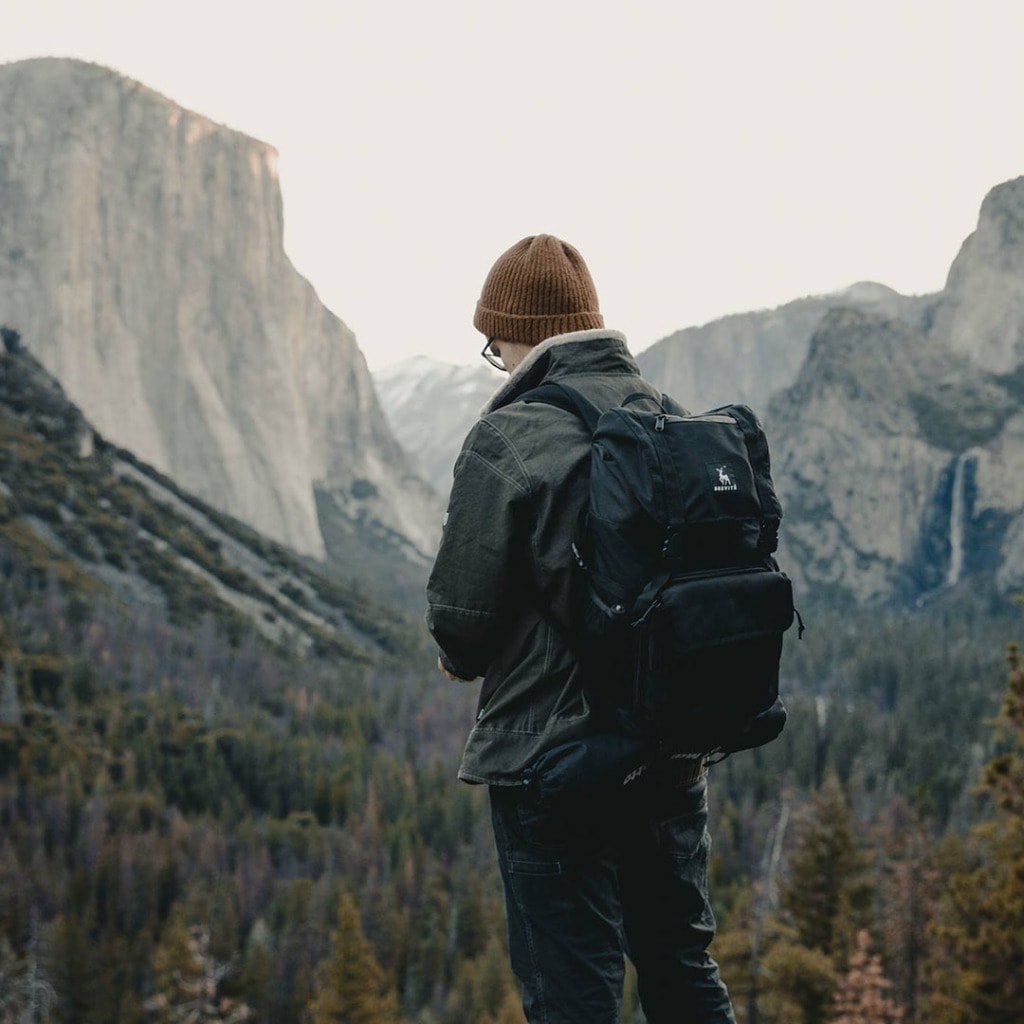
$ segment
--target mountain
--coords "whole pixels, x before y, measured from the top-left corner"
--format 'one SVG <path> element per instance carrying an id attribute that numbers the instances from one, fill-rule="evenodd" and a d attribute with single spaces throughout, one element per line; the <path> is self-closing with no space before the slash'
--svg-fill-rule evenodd
<path id="1" fill-rule="evenodd" d="M 298 654 L 313 653 L 363 665 L 416 649 L 422 631 L 404 614 L 372 601 L 359 585 L 325 576 L 289 550 L 201 501 L 127 451 L 106 441 L 67 398 L 63 389 L 7 330 L 4 337 L 6 351 L 0 352 L 0 444 L 4 456 L 0 485 L 0 560 L 7 577 L 15 564 L 42 582 L 51 576 L 84 599 L 104 594 L 122 603 L 134 618 L 156 617 L 192 629 L 208 616 L 234 637 L 251 630 L 276 647 Z"/>
<path id="2" fill-rule="evenodd" d="M 806 356 L 812 334 L 830 308 L 843 307 L 861 308 L 916 323 L 927 299 L 903 296 L 882 284 L 862 282 L 835 293 L 798 299 L 771 310 L 747 312 L 723 317 L 702 326 L 682 329 L 639 353 L 637 359 L 646 377 L 689 409 L 701 411 L 733 402 L 746 403 L 761 412 L 775 393 L 793 384 Z"/>
<path id="3" fill-rule="evenodd" d="M 996 372 L 1010 372 L 1024 364 L 1024 177 L 994 187 L 983 200 L 976 230 L 966 239 L 950 270 L 947 281 L 933 314 L 930 333 L 945 340 L 956 350 L 968 355 L 986 369 Z"/>
<path id="4" fill-rule="evenodd" d="M 952 587 L 973 574 L 994 575 L 1001 590 L 1024 583 L 1024 444 L 1024 394 L 1014 380 L 991 374 L 948 346 L 901 322 L 859 310 L 839 309 L 829 313 L 811 339 L 808 356 L 794 385 L 777 395 L 768 412 L 773 444 L 773 470 L 785 511 L 781 559 L 800 590 L 869 602 L 922 600 Z"/>
<path id="5" fill-rule="evenodd" d="M 954 260 L 944 290 L 922 302 L 916 322 L 902 323 L 874 313 L 835 310 L 818 326 L 796 384 L 776 395 L 767 411 L 779 483 L 787 508 L 784 554 L 794 576 L 812 591 L 834 592 L 859 601 L 928 601 L 961 585 L 992 585 L 1001 594 L 1024 586 L 1024 202 L 1023 177 L 994 187 L 983 200 L 977 227 Z"/>
<path id="6" fill-rule="evenodd" d="M 807 356 L 812 335 L 830 309 L 857 309 L 890 320 L 898 320 L 957 351 L 992 373 L 1010 373 L 1024 362 L 1024 177 L 994 187 L 983 200 L 976 230 L 966 239 L 949 272 L 944 289 L 934 295 L 904 296 L 879 283 L 861 282 L 838 292 L 795 300 L 772 310 L 740 313 L 676 332 L 637 355 L 643 371 L 653 382 L 692 409 L 704 409 L 739 400 L 763 411 L 775 394 L 794 384 Z"/>
<path id="7" fill-rule="evenodd" d="M 420 356 L 375 372 L 374 382 L 392 430 L 422 477 L 430 482 L 441 496 L 447 496 L 451 486 L 453 466 L 466 436 L 482 409 L 501 383 L 503 376 L 488 366 L 458 366 Z"/>
<path id="8" fill-rule="evenodd" d="M 993 188 L 982 202 L 978 225 L 953 262 L 945 288 L 933 295 L 907 297 L 879 284 L 864 282 L 828 295 L 802 298 L 773 310 L 738 314 L 678 332 L 637 355 L 644 375 L 694 411 L 740 400 L 752 404 L 765 420 L 773 452 L 773 470 L 784 505 L 782 559 L 803 595 L 843 603 L 926 603 L 972 587 L 1004 594 L 1024 585 L 1024 177 Z M 476 416 L 476 398 L 461 405 L 446 375 L 425 367 L 401 386 L 379 382 L 383 395 L 392 389 L 417 402 L 407 444 L 416 444 L 417 463 L 451 465 L 459 440 Z"/>
<path id="9" fill-rule="evenodd" d="M 636 357 L 645 376 L 690 409 L 703 410 L 739 400 L 763 412 L 772 396 L 794 382 L 806 356 L 812 334 L 830 308 L 849 306 L 882 312 L 916 323 L 920 320 L 928 298 L 903 296 L 881 284 L 862 282 L 830 295 L 801 298 L 773 310 L 734 314 L 699 327 L 685 328 L 639 353 Z M 420 474 L 443 496 L 449 492 L 453 465 L 464 438 L 501 379 L 485 366 L 457 366 L 421 356 L 376 372 L 373 379 L 392 430 Z"/>
<path id="10" fill-rule="evenodd" d="M 40 59 L 0 67 L 0 322 L 16 332 L 106 438 L 122 445 L 199 497 L 304 554 L 332 559 L 385 580 L 411 564 L 420 576 L 439 533 L 440 502 L 411 471 L 381 412 L 370 376 L 352 333 L 322 303 L 286 257 L 276 151 L 268 145 L 215 123 L 108 69 L 72 60 Z"/>

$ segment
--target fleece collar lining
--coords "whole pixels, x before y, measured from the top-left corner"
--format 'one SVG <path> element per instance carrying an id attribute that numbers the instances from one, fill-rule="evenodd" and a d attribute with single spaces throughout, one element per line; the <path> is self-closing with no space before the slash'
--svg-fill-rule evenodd
<path id="1" fill-rule="evenodd" d="M 626 344 L 626 338 L 622 332 L 605 328 L 595 328 L 552 336 L 535 346 L 502 384 L 481 411 L 481 416 L 486 415 L 505 404 L 516 393 L 540 358 L 547 352 L 558 346 L 603 339 L 616 340 Z"/>

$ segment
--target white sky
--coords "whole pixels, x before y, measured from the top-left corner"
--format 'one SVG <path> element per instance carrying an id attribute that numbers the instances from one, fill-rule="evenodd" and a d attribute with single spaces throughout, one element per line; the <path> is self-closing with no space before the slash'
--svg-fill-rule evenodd
<path id="1" fill-rule="evenodd" d="M 594 0 L 334 0 L 245 0 L 2 0 L 0 62 L 41 55 L 76 56 L 113 67 L 192 109 L 271 143 L 279 150 L 288 254 L 331 309 L 353 328 L 372 368 L 421 352 L 457 362 L 474 361 L 482 342 L 470 322 L 486 271 L 501 252 L 524 235 L 549 231 L 577 245 L 591 267 L 608 324 L 626 330 L 636 351 L 678 328 L 871 278 L 910 294 L 938 289 L 990 186 L 1024 173 L 1024 4 L 1017 0 L 855 0 L 620 0 L 608 7 Z"/>

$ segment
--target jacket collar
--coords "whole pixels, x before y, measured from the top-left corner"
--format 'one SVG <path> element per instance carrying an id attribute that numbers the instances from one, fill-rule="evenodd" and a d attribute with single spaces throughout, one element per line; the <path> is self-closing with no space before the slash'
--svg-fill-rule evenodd
<path id="1" fill-rule="evenodd" d="M 604 328 L 597 328 L 553 336 L 536 345 L 503 383 L 481 411 L 481 417 L 512 402 L 518 396 L 533 388 L 546 378 L 553 369 L 586 370 L 591 360 L 585 358 L 583 351 L 570 349 L 569 346 L 583 345 L 588 348 L 599 348 L 603 353 L 610 342 L 616 354 L 624 357 L 622 369 L 628 369 L 638 374 L 638 368 L 627 348 L 625 335 L 621 332 Z M 605 345 L 593 346 L 597 342 L 605 342 Z"/>

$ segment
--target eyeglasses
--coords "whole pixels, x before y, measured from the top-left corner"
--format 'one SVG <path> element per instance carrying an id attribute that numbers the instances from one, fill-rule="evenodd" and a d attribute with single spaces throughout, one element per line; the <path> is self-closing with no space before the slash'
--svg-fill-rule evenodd
<path id="1" fill-rule="evenodd" d="M 499 357 L 494 354 L 491 350 L 491 346 L 496 339 L 488 338 L 481 352 L 482 356 L 489 364 L 502 371 L 507 373 L 507 369 Z"/>

